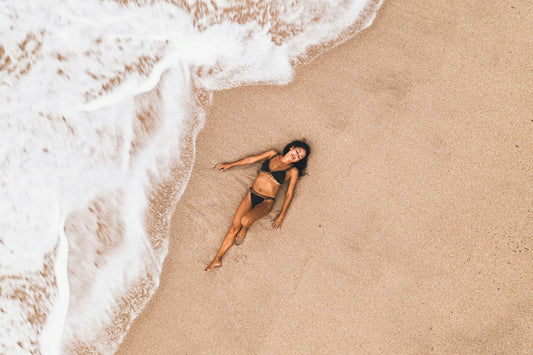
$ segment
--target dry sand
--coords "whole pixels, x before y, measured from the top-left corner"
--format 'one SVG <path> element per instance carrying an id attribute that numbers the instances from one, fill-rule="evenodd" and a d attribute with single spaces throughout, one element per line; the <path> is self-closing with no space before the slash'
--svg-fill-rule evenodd
<path id="1" fill-rule="evenodd" d="M 533 353 L 533 90 L 533 1 L 458 1 L 386 0 L 373 25 L 355 38 L 298 69 L 293 82 L 283 87 L 265 86 L 247 87 L 216 93 L 204 128 L 197 139 L 197 154 L 192 178 L 173 216 L 169 254 L 164 265 L 159 289 L 132 327 L 118 354 L 280 353 Z M 218 249 L 238 204 L 255 177 L 260 164 L 219 173 L 212 169 L 217 162 L 233 160 L 274 147 L 279 150 L 291 139 L 306 137 L 313 148 L 307 176 L 301 179 L 282 230 L 275 233 L 269 225 L 281 208 L 283 189 L 271 215 L 253 225 L 243 245 L 229 249 L 223 267 L 204 275 L 203 270 Z"/>

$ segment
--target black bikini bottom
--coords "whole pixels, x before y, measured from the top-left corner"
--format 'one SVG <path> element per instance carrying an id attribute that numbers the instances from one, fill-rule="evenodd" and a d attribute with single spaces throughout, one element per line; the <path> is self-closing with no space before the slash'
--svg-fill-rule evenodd
<path id="1" fill-rule="evenodd" d="M 266 200 L 270 200 L 274 201 L 274 198 L 267 196 L 262 195 L 258 193 L 252 188 L 250 186 L 250 191 L 251 207 L 253 208 L 257 205 L 261 203 Z"/>

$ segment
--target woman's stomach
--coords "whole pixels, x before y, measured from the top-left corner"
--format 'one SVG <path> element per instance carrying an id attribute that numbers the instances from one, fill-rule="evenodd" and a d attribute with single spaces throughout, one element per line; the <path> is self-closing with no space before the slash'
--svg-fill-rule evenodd
<path id="1" fill-rule="evenodd" d="M 252 188 L 258 193 L 262 195 L 267 196 L 274 198 L 279 190 L 280 185 L 275 181 L 273 177 L 261 171 L 252 185 Z"/>

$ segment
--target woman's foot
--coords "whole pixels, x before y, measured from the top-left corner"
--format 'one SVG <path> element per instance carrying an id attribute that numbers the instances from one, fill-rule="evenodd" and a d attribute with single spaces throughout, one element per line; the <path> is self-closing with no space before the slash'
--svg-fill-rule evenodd
<path id="1" fill-rule="evenodd" d="M 208 272 L 212 269 L 216 267 L 220 267 L 222 264 L 223 263 L 219 260 L 214 260 L 205 268 L 204 272 Z"/>
<path id="2" fill-rule="evenodd" d="M 246 236 L 246 233 L 240 233 L 235 237 L 234 244 L 237 246 L 241 245 L 243 243 Z"/>

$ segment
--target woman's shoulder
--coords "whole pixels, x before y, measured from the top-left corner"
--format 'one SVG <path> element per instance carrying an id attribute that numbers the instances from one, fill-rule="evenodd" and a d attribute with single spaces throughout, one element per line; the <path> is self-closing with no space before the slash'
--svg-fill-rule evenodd
<path id="1" fill-rule="evenodd" d="M 299 175 L 299 169 L 297 167 L 293 166 L 292 166 L 286 170 L 289 175 L 289 176 L 293 176 L 298 177 Z"/>
<path id="2" fill-rule="evenodd" d="M 269 158 L 271 158 L 280 154 L 274 149 L 271 149 L 264 153 L 267 154 L 268 154 Z"/>

